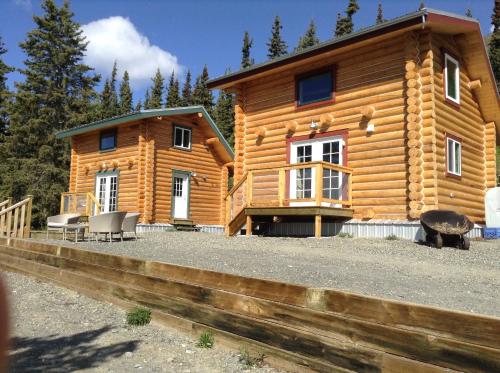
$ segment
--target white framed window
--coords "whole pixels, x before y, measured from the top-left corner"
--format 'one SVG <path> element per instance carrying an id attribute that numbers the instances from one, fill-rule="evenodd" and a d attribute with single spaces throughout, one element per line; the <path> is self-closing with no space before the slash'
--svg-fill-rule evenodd
<path id="1" fill-rule="evenodd" d="M 173 138 L 174 147 L 182 149 L 189 150 L 191 149 L 191 129 L 184 127 L 178 126 L 174 126 L 174 140 Z"/>
<path id="2" fill-rule="evenodd" d="M 461 160 L 462 144 L 457 138 L 447 137 L 447 170 L 448 174 L 457 176 L 461 176 Z"/>
<path id="3" fill-rule="evenodd" d="M 445 81 L 445 98 L 457 104 L 460 104 L 460 66 L 458 61 L 447 53 L 445 53 L 444 79 Z"/>

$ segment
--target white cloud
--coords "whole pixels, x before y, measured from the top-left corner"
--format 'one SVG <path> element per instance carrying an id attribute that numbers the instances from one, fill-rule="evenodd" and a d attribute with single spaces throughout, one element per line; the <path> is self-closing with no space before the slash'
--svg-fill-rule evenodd
<path id="1" fill-rule="evenodd" d="M 30 0 L 13 0 L 14 4 L 21 7 L 27 11 L 31 11 L 32 9 L 32 1 Z"/>
<path id="2" fill-rule="evenodd" d="M 177 57 L 155 45 L 151 44 L 146 36 L 140 33 L 129 19 L 119 16 L 115 16 L 94 21 L 82 26 L 83 31 L 88 41 L 85 63 L 93 67 L 105 77 L 109 76 L 114 60 L 118 61 L 119 79 L 124 70 L 128 71 L 132 85 L 136 88 L 149 84 L 158 67 L 166 78 L 174 71 L 176 75 L 182 72 L 183 68 L 178 62 Z"/>

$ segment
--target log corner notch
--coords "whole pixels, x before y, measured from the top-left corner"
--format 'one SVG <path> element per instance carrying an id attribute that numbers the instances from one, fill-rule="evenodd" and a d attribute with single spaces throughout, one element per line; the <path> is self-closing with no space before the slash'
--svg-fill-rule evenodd
<path id="1" fill-rule="evenodd" d="M 220 144 L 220 139 L 217 137 L 211 137 L 213 138 L 208 138 L 206 141 L 206 145 L 211 145 Z"/>
<path id="2" fill-rule="evenodd" d="M 372 105 L 368 105 L 360 108 L 360 113 L 364 118 L 368 119 L 372 119 L 372 118 L 376 111 L 374 106 Z"/>
<path id="3" fill-rule="evenodd" d="M 267 131 L 266 127 L 259 127 L 255 132 L 258 138 L 262 139 L 262 138 L 266 137 Z"/>
<path id="4" fill-rule="evenodd" d="M 287 121 L 285 127 L 288 133 L 291 134 L 295 133 L 298 127 L 298 122 L 295 120 L 289 120 L 291 121 Z"/>
<path id="5" fill-rule="evenodd" d="M 334 115 L 330 113 L 326 113 L 321 115 L 319 120 L 320 126 L 320 127 L 324 128 L 329 126 L 333 124 L 334 122 Z"/>
<path id="6" fill-rule="evenodd" d="M 482 86 L 481 80 L 477 79 L 479 80 L 474 80 L 469 82 L 469 88 L 472 90 L 480 89 Z"/>

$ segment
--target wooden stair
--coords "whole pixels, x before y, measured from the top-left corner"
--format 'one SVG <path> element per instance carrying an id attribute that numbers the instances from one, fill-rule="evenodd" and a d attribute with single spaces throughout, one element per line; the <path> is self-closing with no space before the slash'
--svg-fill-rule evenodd
<path id="1" fill-rule="evenodd" d="M 330 289 L 319 289 L 204 270 L 79 249 L 42 243 L 30 240 L 0 239 L 0 269 L 19 272 L 73 289 L 95 298 L 108 301 L 127 308 L 138 304 L 152 309 L 154 319 L 190 333 L 196 338 L 207 329 L 214 332 L 216 342 L 236 349 L 246 345 L 250 352 L 265 354 L 267 363 L 292 371 L 343 372 L 401 372 L 500 371 L 500 319 L 363 296 Z"/>
<path id="2" fill-rule="evenodd" d="M 245 224 L 246 222 L 246 218 L 245 209 L 243 208 L 230 222 L 227 226 L 226 230 L 227 228 L 226 234 L 230 236 L 233 236 L 237 234 Z"/>
<path id="3" fill-rule="evenodd" d="M 189 231 L 191 232 L 200 230 L 200 228 L 196 226 L 192 220 L 184 219 L 173 219 L 172 224 L 176 230 L 181 231 Z"/>

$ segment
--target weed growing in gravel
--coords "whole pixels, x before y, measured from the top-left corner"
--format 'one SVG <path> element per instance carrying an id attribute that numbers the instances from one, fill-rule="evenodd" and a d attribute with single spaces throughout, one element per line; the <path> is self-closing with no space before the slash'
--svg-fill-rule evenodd
<path id="1" fill-rule="evenodd" d="M 127 315 L 127 321 L 129 325 L 141 326 L 144 325 L 149 324 L 149 323 L 151 319 L 151 310 L 145 308 L 139 307 L 135 307 L 135 308 L 128 312 Z"/>
<path id="2" fill-rule="evenodd" d="M 337 234 L 338 237 L 343 238 L 353 238 L 353 234 L 344 232 L 341 232 Z"/>
<path id="3" fill-rule="evenodd" d="M 256 357 L 252 357 L 246 347 L 240 347 L 239 360 L 239 362 L 243 364 L 247 367 L 260 367 L 263 365 L 265 356 L 263 353 L 260 354 Z"/>
<path id="4" fill-rule="evenodd" d="M 197 343 L 196 346 L 202 348 L 212 348 L 214 345 L 214 337 L 212 332 L 208 330 L 201 334 Z"/>
<path id="5" fill-rule="evenodd" d="M 384 238 L 387 240 L 398 240 L 398 238 L 395 234 L 391 234 L 387 236 Z"/>

